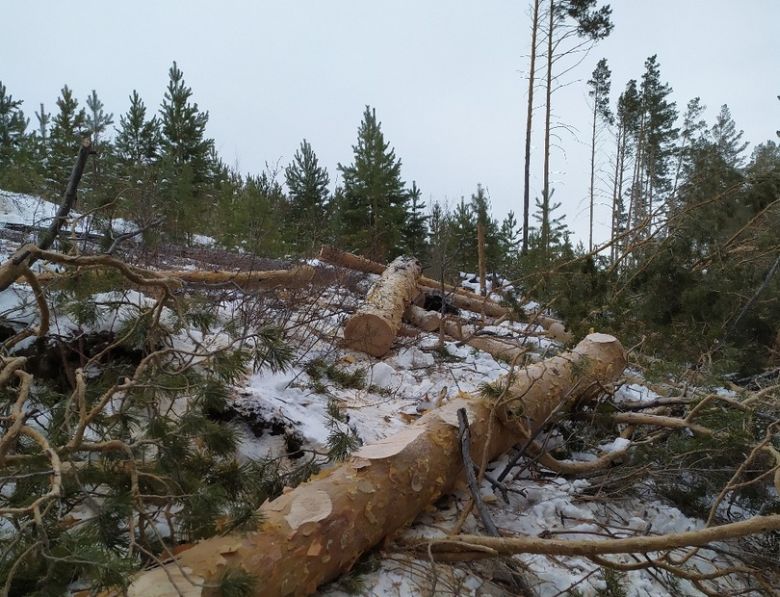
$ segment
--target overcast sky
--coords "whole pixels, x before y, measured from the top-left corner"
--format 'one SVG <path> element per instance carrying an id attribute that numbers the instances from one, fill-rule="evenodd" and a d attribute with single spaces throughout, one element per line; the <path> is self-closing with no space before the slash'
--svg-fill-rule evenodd
<path id="1" fill-rule="evenodd" d="M 267 163 L 287 163 L 305 136 L 335 180 L 337 163 L 349 163 L 364 105 L 375 106 L 386 136 L 403 162 L 402 174 L 409 184 L 416 179 L 426 199 L 456 201 L 482 183 L 488 188 L 497 218 L 511 210 L 521 213 L 527 58 L 530 20 L 527 0 L 396 0 L 386 2 L 359 0 L 169 0 L 121 2 L 4 1 L 0 77 L 31 119 L 41 101 L 52 111 L 60 88 L 67 83 L 83 102 L 93 87 L 116 118 L 128 108 L 130 91 L 137 89 L 149 107 L 159 107 L 171 62 L 177 60 L 200 108 L 210 112 L 208 131 L 224 160 L 246 172 L 260 172 Z M 576 137 L 564 133 L 552 157 L 555 200 L 562 201 L 576 238 L 587 239 L 586 198 L 589 172 L 589 112 L 585 82 L 599 59 L 606 56 L 613 73 L 613 101 L 630 78 L 641 78 L 645 58 L 657 52 L 663 79 L 671 84 L 681 113 L 690 97 L 701 96 L 710 122 L 722 104 L 726 103 L 751 146 L 774 137 L 780 122 L 780 41 L 780 0 L 616 0 L 612 2 L 614 27 L 611 37 L 597 45 L 553 101 L 556 117 L 580 131 Z M 601 238 L 607 233 L 608 209 L 602 206 L 597 215 Z M 532 197 L 541 188 L 541 168 L 535 164 L 532 174 Z M 533 147 L 540 158 L 542 143 L 537 135 Z"/>

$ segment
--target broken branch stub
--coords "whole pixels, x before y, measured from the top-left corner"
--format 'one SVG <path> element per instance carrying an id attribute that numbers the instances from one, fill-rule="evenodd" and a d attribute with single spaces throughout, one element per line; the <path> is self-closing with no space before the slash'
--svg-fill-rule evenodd
<path id="1" fill-rule="evenodd" d="M 399 257 L 390 264 L 376 283 L 369 290 L 365 303 L 347 320 L 344 331 L 345 344 L 350 348 L 364 352 L 376 357 L 381 357 L 389 350 L 401 325 L 401 321 L 404 310 L 410 303 L 417 291 L 417 280 L 420 275 L 420 263 L 412 257 Z"/>
<path id="2" fill-rule="evenodd" d="M 177 561 L 140 575 L 127 591 L 131 597 L 219 594 L 219 580 L 230 570 L 240 570 L 257 579 L 254 595 L 300 596 L 313 594 L 317 587 L 349 570 L 358 558 L 385 538 L 414 520 L 424 509 L 454 487 L 463 475 L 463 463 L 460 457 L 458 409 L 466 409 L 470 423 L 473 459 L 495 458 L 522 439 L 513 427 L 491 420 L 494 404 L 474 396 L 456 399 L 426 414 L 400 433 L 358 450 L 349 461 L 325 472 L 259 508 L 262 521 L 256 531 L 210 538 L 177 555 Z M 507 392 L 512 404 L 517 400 L 530 401 L 533 396 L 540 406 L 547 401 L 549 410 L 582 392 L 589 395 L 595 385 L 616 381 L 625 364 L 623 348 L 614 337 L 597 333 L 586 338 L 575 349 L 547 362 L 547 367 L 532 366 L 532 375 L 518 376 Z"/>

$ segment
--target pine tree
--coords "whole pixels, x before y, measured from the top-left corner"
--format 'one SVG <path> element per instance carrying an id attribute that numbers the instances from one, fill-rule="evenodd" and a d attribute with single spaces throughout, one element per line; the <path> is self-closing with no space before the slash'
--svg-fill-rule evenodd
<path id="1" fill-rule="evenodd" d="M 595 188 L 596 151 L 599 120 L 604 124 L 612 124 L 613 117 L 609 104 L 609 96 L 611 84 L 611 72 L 607 65 L 606 59 L 602 58 L 598 63 L 588 83 L 590 87 L 589 94 L 593 102 L 591 146 L 591 165 L 589 195 L 589 236 L 588 251 L 591 252 L 593 248 L 593 236 Z"/>
<path id="2" fill-rule="evenodd" d="M 353 147 L 354 161 L 350 166 L 337 165 L 344 179 L 344 211 L 341 215 L 345 233 L 344 242 L 348 248 L 364 253 L 368 257 L 381 262 L 397 256 L 401 248 L 401 232 L 406 226 L 406 205 L 408 195 L 401 177 L 401 160 L 396 157 L 395 152 L 385 140 L 381 128 L 381 123 L 376 120 L 376 110 L 366 106 L 358 132 L 358 143 Z"/>
<path id="3" fill-rule="evenodd" d="M 49 191 L 56 196 L 61 195 L 65 190 L 75 158 L 78 153 L 82 136 L 86 135 L 86 114 L 83 108 L 79 110 L 78 103 L 69 87 L 65 85 L 61 90 L 61 94 L 56 103 L 59 109 L 58 113 L 52 118 L 48 141 L 47 182 Z"/>
<path id="4" fill-rule="evenodd" d="M 628 241 L 617 243 L 617 237 L 624 232 L 629 222 L 623 199 L 625 176 L 630 164 L 629 160 L 633 153 L 633 147 L 628 141 L 636 136 L 638 129 L 640 117 L 640 100 L 636 80 L 632 79 L 628 82 L 624 91 L 619 97 L 617 105 L 617 121 L 615 166 L 613 184 L 613 191 L 611 233 L 611 238 L 613 242 L 611 246 L 611 260 L 616 261 L 620 248 Z"/>
<path id="5" fill-rule="evenodd" d="M 683 127 L 680 133 L 680 144 L 677 150 L 677 164 L 671 196 L 675 201 L 680 177 L 685 170 L 686 171 L 689 165 L 692 151 L 701 141 L 703 136 L 706 132 L 706 123 L 701 117 L 706 107 L 702 105 L 699 97 L 695 97 L 688 102 L 685 114 L 683 118 Z"/>
<path id="6" fill-rule="evenodd" d="M 741 141 L 743 134 L 742 130 L 737 131 L 736 125 L 732 117 L 728 106 L 724 104 L 721 108 L 715 122 L 710 130 L 710 134 L 720 156 L 726 163 L 738 168 L 744 164 L 744 157 L 742 154 L 750 143 Z"/>
<path id="7" fill-rule="evenodd" d="M 98 148 L 101 140 L 101 136 L 105 133 L 109 126 L 113 124 L 113 113 L 108 113 L 104 112 L 104 104 L 98 97 L 95 89 L 93 89 L 86 102 L 87 110 L 85 122 L 86 128 L 92 139 L 92 143 L 94 147 Z"/>
<path id="8" fill-rule="evenodd" d="M 517 253 L 520 248 L 523 241 L 521 232 L 518 228 L 518 223 L 514 211 L 510 210 L 503 220 L 502 220 L 498 236 L 499 252 L 501 256 L 501 265 L 504 273 L 508 270 L 514 262 Z"/>
<path id="9" fill-rule="evenodd" d="M 130 106 L 127 112 L 119 116 L 119 126 L 114 143 L 114 151 L 117 161 L 117 179 L 125 186 L 120 196 L 122 200 L 121 210 L 124 216 L 140 224 L 148 224 L 156 220 L 161 216 L 157 164 L 160 153 L 161 134 L 158 117 L 154 115 L 147 120 L 147 108 L 135 89 L 130 96 Z M 149 229 L 144 238 L 146 244 L 154 244 L 157 234 L 157 229 Z"/>
<path id="10" fill-rule="evenodd" d="M 547 43 L 546 60 L 545 111 L 543 185 L 542 196 L 551 196 L 550 179 L 550 168 L 552 99 L 553 87 L 559 76 L 553 74 L 554 67 L 565 56 L 587 52 L 592 44 L 608 36 L 613 28 L 611 20 L 611 7 L 607 4 L 597 9 L 598 0 L 549 0 L 547 19 L 546 39 Z M 586 43 L 576 42 L 573 47 L 566 47 L 566 40 L 578 38 Z"/>
<path id="11" fill-rule="evenodd" d="M 201 216 L 211 207 L 206 200 L 207 183 L 213 178 L 215 164 L 213 140 L 205 136 L 209 112 L 200 112 L 197 103 L 191 102 L 192 90 L 184 83 L 183 74 L 175 61 L 169 70 L 169 81 L 160 110 L 161 136 L 161 164 L 163 171 L 165 207 L 168 214 L 168 225 L 174 237 L 180 238 L 193 232 Z"/>
<path id="12" fill-rule="evenodd" d="M 561 208 L 561 202 L 552 202 L 550 197 L 543 194 L 541 198 L 536 198 L 536 212 L 533 218 L 538 222 L 539 238 L 539 243 L 543 262 L 548 262 L 554 254 L 556 250 L 568 239 L 568 228 L 564 221 L 565 219 L 565 214 L 556 217 L 555 212 Z"/>
<path id="13" fill-rule="evenodd" d="M 477 265 L 476 255 L 477 251 L 476 240 L 476 216 L 471 203 L 467 203 L 462 196 L 460 201 L 456 206 L 451 218 L 452 233 L 455 255 L 454 261 L 460 272 L 474 272 Z"/>
<path id="14" fill-rule="evenodd" d="M 159 157 L 161 138 L 160 125 L 157 116 L 153 115 L 151 119 L 146 119 L 146 106 L 136 90 L 130 95 L 130 107 L 127 113 L 120 116 L 119 125 L 115 142 L 116 151 L 120 159 L 127 165 L 141 166 L 152 163 Z"/>
<path id="15" fill-rule="evenodd" d="M 414 180 L 408 194 L 408 210 L 407 223 L 403 232 L 403 240 L 405 251 L 421 260 L 425 260 L 425 254 L 427 250 L 427 245 L 426 240 L 428 235 L 427 224 L 429 217 L 425 212 L 426 205 L 421 198 L 421 191 Z"/>
<path id="16" fill-rule="evenodd" d="M 285 170 L 285 179 L 289 192 L 290 214 L 290 223 L 295 231 L 292 242 L 299 252 L 309 255 L 323 240 L 322 234 L 326 227 L 325 217 L 329 193 L 327 187 L 330 181 L 327 170 L 319 165 L 318 158 L 305 138 L 295 154 L 292 162 Z"/>
<path id="17" fill-rule="evenodd" d="M 0 80 L 0 173 L 11 166 L 15 155 L 22 144 L 28 122 L 21 108 L 22 100 L 16 100 L 8 93 L 5 85 Z"/>
<path id="18" fill-rule="evenodd" d="M 672 91 L 670 85 L 661 83 L 660 70 L 656 54 L 645 60 L 645 69 L 640 87 L 640 115 L 638 127 L 634 135 L 635 155 L 628 213 L 629 226 L 637 229 L 634 238 L 650 235 L 656 214 L 670 207 L 667 202 L 672 180 L 670 176 L 671 161 L 676 151 L 675 147 L 678 131 L 674 126 L 677 116 L 676 104 L 668 99 Z"/>
<path id="19" fill-rule="evenodd" d="M 524 169 L 523 223 L 522 253 L 526 254 L 528 250 L 530 202 L 530 172 L 532 127 L 534 107 L 533 103 L 536 75 L 536 61 L 538 53 L 538 44 L 537 40 L 540 27 L 540 9 L 542 0 L 532 0 L 532 14 L 530 60 L 527 104 L 526 109 L 526 123 Z"/>

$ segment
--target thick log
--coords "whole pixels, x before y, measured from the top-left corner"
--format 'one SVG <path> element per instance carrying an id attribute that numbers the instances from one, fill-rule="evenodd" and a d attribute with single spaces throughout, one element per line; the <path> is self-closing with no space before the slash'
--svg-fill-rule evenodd
<path id="1" fill-rule="evenodd" d="M 496 406 L 499 421 L 490 422 L 494 404 L 478 398 L 456 399 L 424 416 L 400 433 L 363 448 L 344 464 L 328 471 L 261 507 L 262 521 L 256 531 L 208 539 L 177 555 L 177 562 L 144 573 L 131 584 L 129 596 L 219 595 L 219 582 L 229 570 L 240 570 L 258 580 L 253 594 L 267 596 L 295 596 L 312 594 L 318 586 L 349 570 L 363 553 L 408 523 L 460 480 L 462 469 L 458 440 L 458 409 L 466 408 L 471 427 L 471 450 L 478 463 L 484 454 L 491 460 L 528 435 L 528 428 L 518 433 L 517 404 L 533 407 L 530 426 L 547 419 L 563 402 L 593 395 L 592 388 L 616 381 L 626 364 L 624 350 L 615 337 L 592 333 L 571 352 L 529 367 L 524 375 L 516 376 L 502 403 Z"/>
<path id="2" fill-rule="evenodd" d="M 389 265 L 380 278 L 369 290 L 365 303 L 347 320 L 344 330 L 345 345 L 349 347 L 379 357 L 383 356 L 390 348 L 401 325 L 403 312 L 417 293 L 417 280 L 420 275 L 420 266 L 416 259 L 408 257 L 399 257 Z"/>
<path id="3" fill-rule="evenodd" d="M 464 341 L 467 345 L 486 352 L 496 358 L 512 362 L 526 352 L 525 348 L 515 343 L 494 337 L 486 336 L 472 336 L 474 331 L 471 326 L 464 326 L 458 321 L 445 318 L 444 323 L 444 333 L 458 341 Z M 441 314 L 436 312 L 426 310 L 416 305 L 410 305 L 404 313 L 405 319 L 415 326 L 425 331 L 432 332 L 439 331 L 441 324 Z"/>
<path id="4" fill-rule="evenodd" d="M 361 272 L 381 275 L 386 268 L 383 264 L 343 251 L 331 246 L 322 246 L 319 256 L 320 260 L 331 264 Z M 462 296 L 475 300 L 482 304 L 484 299 L 467 289 L 454 286 L 445 283 L 443 287 L 449 298 L 455 295 Z M 441 282 L 421 275 L 418 280 L 418 284 L 428 289 L 441 291 L 442 287 Z M 508 311 L 493 301 L 487 300 L 488 308 L 493 310 L 497 307 L 502 310 L 500 314 L 485 313 L 492 316 L 499 316 L 504 314 Z M 460 308 L 471 310 L 476 310 L 465 306 Z M 476 312 L 482 312 L 479 308 Z M 469 303 L 473 306 L 476 303 Z"/>

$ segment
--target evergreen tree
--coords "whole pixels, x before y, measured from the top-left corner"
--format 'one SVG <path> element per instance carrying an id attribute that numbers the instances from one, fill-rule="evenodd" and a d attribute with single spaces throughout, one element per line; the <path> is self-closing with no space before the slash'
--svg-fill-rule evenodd
<path id="1" fill-rule="evenodd" d="M 47 181 L 48 190 L 56 196 L 61 195 L 65 189 L 76 157 L 78 153 L 82 137 L 86 134 L 86 114 L 83 108 L 79 109 L 78 102 L 69 88 L 66 84 L 61 90 L 61 94 L 56 103 L 59 111 L 52 119 L 48 138 Z"/>
<path id="2" fill-rule="evenodd" d="M 212 179 L 214 172 L 214 141 L 206 137 L 205 130 L 208 119 L 208 112 L 200 112 L 197 103 L 191 102 L 192 90 L 185 83 L 182 72 L 175 61 L 169 70 L 169 81 L 160 110 L 162 179 L 165 183 L 162 188 L 167 212 L 169 229 L 176 239 L 191 234 L 203 216 L 209 209 L 206 195 L 207 185 Z"/>
<path id="3" fill-rule="evenodd" d="M 617 109 L 616 153 L 613 186 L 613 196 L 611 234 L 613 242 L 611 249 L 611 256 L 612 262 L 616 259 L 621 247 L 628 241 L 617 243 L 617 237 L 624 232 L 629 222 L 623 198 L 625 178 L 630 165 L 630 159 L 633 153 L 633 147 L 628 141 L 636 136 L 638 130 L 640 118 L 640 99 L 636 79 L 628 82 L 624 91 L 618 99 Z"/>
<path id="4" fill-rule="evenodd" d="M 113 114 L 104 112 L 104 104 L 98 97 L 96 91 L 93 89 L 86 102 L 87 110 L 85 121 L 86 128 L 92 139 L 93 146 L 99 147 L 101 139 L 101 137 L 113 122 Z"/>
<path id="5" fill-rule="evenodd" d="M 425 212 L 426 205 L 421 198 L 421 191 L 414 180 L 408 194 L 408 209 L 407 222 L 403 232 L 403 240 L 405 251 L 409 254 L 415 256 L 420 260 L 424 260 L 427 249 L 427 245 L 426 241 L 428 233 L 427 224 L 429 217 Z"/>
<path id="6" fill-rule="evenodd" d="M 147 121 L 146 116 L 146 106 L 135 89 L 130 97 L 130 107 L 127 113 L 120 116 L 119 125 L 115 141 L 116 152 L 121 161 L 127 165 L 140 166 L 152 163 L 158 158 L 160 150 L 161 136 L 159 121 L 155 115 Z"/>
<path id="7" fill-rule="evenodd" d="M 26 128 L 28 123 L 21 108 L 22 100 L 16 100 L 8 93 L 5 85 L 0 80 L 0 173 L 11 166 L 15 156 L 23 142 Z"/>
<path id="8" fill-rule="evenodd" d="M 672 192 L 672 199 L 676 200 L 675 196 L 677 191 L 680 177 L 689 167 L 692 153 L 694 147 L 698 146 L 706 132 L 706 123 L 701 117 L 706 107 L 702 105 L 699 97 L 695 97 L 689 101 L 683 119 L 683 127 L 680 133 L 680 145 L 677 150 L 677 164 Z"/>
<path id="9" fill-rule="evenodd" d="M 381 128 L 381 123 L 377 121 L 375 109 L 366 106 L 358 132 L 358 143 L 353 147 L 354 161 L 350 166 L 337 165 L 344 179 L 344 201 L 342 217 L 344 236 L 343 241 L 348 248 L 364 253 L 368 257 L 381 262 L 397 256 L 401 248 L 402 232 L 406 226 L 407 211 L 406 206 L 408 195 L 400 175 L 401 160 L 396 157 L 395 152 L 385 140 Z"/>
<path id="10" fill-rule="evenodd" d="M 472 203 L 467 203 L 462 196 L 460 202 L 456 205 L 455 210 L 450 218 L 455 255 L 454 263 L 461 272 L 475 272 L 477 264 L 476 228 L 477 222 Z"/>
<path id="11" fill-rule="evenodd" d="M 327 170 L 319 165 L 318 158 L 305 138 L 295 154 L 292 162 L 285 170 L 285 178 L 289 193 L 290 222 L 294 230 L 293 243 L 299 252 L 309 254 L 323 241 L 322 234 L 326 227 L 325 216 L 329 193 L 327 187 L 330 181 Z"/>
<path id="12" fill-rule="evenodd" d="M 732 117 L 728 106 L 724 104 L 721 108 L 715 122 L 710 130 L 711 137 L 719 155 L 726 163 L 736 167 L 741 167 L 744 162 L 744 158 L 742 154 L 750 143 L 741 141 L 743 134 L 742 130 L 737 131 L 736 125 Z"/>
<path id="13" fill-rule="evenodd" d="M 552 202 L 550 197 L 543 194 L 541 199 L 536 198 L 536 206 L 537 210 L 533 217 L 538 223 L 538 229 L 539 231 L 538 240 L 543 262 L 547 262 L 562 245 L 568 242 L 568 228 L 564 221 L 566 216 L 562 214 L 559 216 L 555 216 L 555 212 L 562 206 L 561 202 Z"/>
<path id="14" fill-rule="evenodd" d="M 613 117 L 609 104 L 609 96 L 611 84 L 611 72 L 607 65 L 606 59 L 602 58 L 598 63 L 588 83 L 590 87 L 589 94 L 593 102 L 592 132 L 591 143 L 591 165 L 589 195 L 589 237 L 588 252 L 592 251 L 593 245 L 593 231 L 595 187 L 596 150 L 599 119 L 606 124 L 612 124 Z"/>
<path id="15" fill-rule="evenodd" d="M 640 89 L 641 93 L 642 121 L 637 152 L 638 167 L 634 186 L 633 203 L 636 223 L 646 216 L 652 218 L 655 203 L 663 203 L 666 198 L 665 194 L 670 188 L 670 161 L 674 154 L 674 145 L 679 130 L 674 127 L 677 116 L 676 104 L 668 99 L 672 91 L 668 84 L 661 83 L 660 70 L 656 54 L 647 59 Z"/>
<path id="16" fill-rule="evenodd" d="M 499 253 L 501 257 L 502 274 L 506 276 L 509 269 L 514 262 L 516 256 L 522 242 L 522 234 L 519 228 L 514 211 L 510 210 L 501 223 L 498 238 Z"/>

